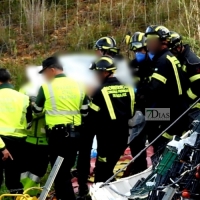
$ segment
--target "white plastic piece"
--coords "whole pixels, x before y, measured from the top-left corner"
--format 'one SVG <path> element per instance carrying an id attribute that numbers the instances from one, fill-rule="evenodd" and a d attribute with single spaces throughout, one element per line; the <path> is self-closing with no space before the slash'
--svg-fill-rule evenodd
<path id="1" fill-rule="evenodd" d="M 131 188 L 136 184 L 136 182 L 142 178 L 147 178 L 152 172 L 152 166 L 146 170 L 140 173 L 129 177 L 123 178 L 114 182 L 109 183 L 109 185 L 107 185 L 101 188 L 98 188 L 103 184 L 101 183 L 97 183 L 90 186 L 90 193 L 92 200 L 103 200 L 101 199 L 108 200 L 127 200 L 127 198 L 119 195 L 110 189 L 109 187 L 111 187 L 118 192 L 125 195 L 129 196 Z"/>
<path id="2" fill-rule="evenodd" d="M 178 150 L 178 155 L 184 147 L 184 144 L 188 144 L 192 146 L 194 146 L 194 144 L 195 144 L 198 133 L 196 131 L 194 132 L 193 132 L 190 136 L 179 141 L 177 141 L 173 140 L 168 143 L 168 146 L 172 146 L 177 148 Z"/>

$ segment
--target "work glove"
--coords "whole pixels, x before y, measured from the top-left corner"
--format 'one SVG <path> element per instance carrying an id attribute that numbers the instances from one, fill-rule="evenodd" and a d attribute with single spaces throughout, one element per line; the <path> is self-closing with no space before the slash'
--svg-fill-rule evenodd
<path id="1" fill-rule="evenodd" d="M 38 97 L 32 96 L 29 97 L 31 102 L 36 102 L 36 98 Z"/>
<path id="2" fill-rule="evenodd" d="M 128 144 L 130 144 L 132 140 L 138 136 L 140 134 L 144 127 L 146 123 L 145 118 L 141 111 L 136 111 L 134 117 L 129 120 L 128 122 L 129 128 L 132 127 L 130 128 L 132 129 L 129 129 L 129 133 L 130 135 L 128 139 Z"/>

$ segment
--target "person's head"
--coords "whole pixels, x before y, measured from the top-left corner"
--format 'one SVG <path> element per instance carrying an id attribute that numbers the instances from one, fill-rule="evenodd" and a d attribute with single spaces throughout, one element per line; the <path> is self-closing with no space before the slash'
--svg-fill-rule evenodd
<path id="1" fill-rule="evenodd" d="M 158 53 L 164 49 L 167 49 L 169 47 L 170 39 L 170 32 L 167 28 L 163 26 L 151 25 L 146 30 L 145 35 L 147 38 L 147 48 L 150 53 L 154 55 Z"/>
<path id="2" fill-rule="evenodd" d="M 116 42 L 114 38 L 110 37 L 103 37 L 96 41 L 96 42 L 94 47 L 98 56 L 102 56 L 107 55 L 113 57 L 117 54 L 119 53 L 119 50 L 116 46 Z"/>
<path id="3" fill-rule="evenodd" d="M 95 71 L 98 78 L 100 82 L 102 82 L 107 78 L 109 78 L 113 76 L 113 74 L 117 68 L 116 67 L 112 58 L 108 56 L 103 56 L 96 61 L 97 62 L 92 63 L 91 68 L 90 66 L 90 70 L 94 70 Z"/>
<path id="4" fill-rule="evenodd" d="M 170 31 L 170 39 L 171 37 L 170 44 L 170 51 L 176 56 L 178 56 L 184 49 L 183 45 L 182 38 L 179 34 L 173 31 Z"/>
<path id="5" fill-rule="evenodd" d="M 42 62 L 42 65 L 43 69 L 39 72 L 41 75 L 41 72 L 44 76 L 46 80 L 51 80 L 57 75 L 63 73 L 63 68 L 61 64 L 59 62 L 57 57 L 50 57 L 48 58 Z"/>
<path id="6" fill-rule="evenodd" d="M 147 52 L 146 43 L 146 38 L 144 33 L 139 32 L 135 32 L 133 36 L 131 37 L 129 46 L 130 50 L 134 52 L 136 60 L 139 62 L 143 62 L 141 61 L 145 60 Z"/>
<path id="7" fill-rule="evenodd" d="M 0 85 L 4 83 L 9 83 L 11 80 L 11 76 L 10 72 L 6 69 L 4 68 L 0 68 Z"/>

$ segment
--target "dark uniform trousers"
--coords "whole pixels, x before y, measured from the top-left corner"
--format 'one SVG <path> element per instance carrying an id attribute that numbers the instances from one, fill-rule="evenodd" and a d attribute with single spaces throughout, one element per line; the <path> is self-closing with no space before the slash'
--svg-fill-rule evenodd
<path id="1" fill-rule="evenodd" d="M 98 155 L 96 163 L 95 176 L 95 182 L 104 182 L 108 179 L 113 175 L 113 171 L 116 164 L 119 160 L 121 156 L 124 152 L 127 146 L 128 134 L 128 126 L 127 122 L 123 123 L 120 122 L 122 121 L 117 121 L 110 124 L 105 125 L 103 130 L 102 128 L 100 132 L 98 130 L 97 135 L 97 146 L 98 144 L 97 151 L 97 155 Z"/>
<path id="2" fill-rule="evenodd" d="M 49 136 L 50 161 L 52 168 L 58 156 L 60 156 L 64 158 L 63 162 L 61 166 L 55 179 L 55 187 L 56 195 L 57 199 L 66 200 L 74 200 L 75 196 L 72 185 L 71 180 L 72 177 L 70 172 L 72 167 L 74 166 L 77 154 L 78 148 L 79 139 L 77 138 L 72 138 L 63 136 L 63 134 L 59 134 L 59 131 L 51 131 L 51 133 Z"/>
<path id="3" fill-rule="evenodd" d="M 24 150 L 25 143 L 25 139 L 23 138 L 2 137 L 3 140 L 6 145 L 7 150 L 9 151 L 13 158 L 13 160 L 12 160 L 9 158 L 3 162 L 1 158 L 0 161 L 0 182 L 2 185 L 3 181 L 3 171 L 4 169 L 5 179 L 5 184 L 9 191 L 14 194 L 15 193 L 20 193 L 20 195 L 23 191 L 23 187 L 20 181 L 21 170 L 23 165 L 25 161 L 23 160 L 24 156 L 23 153 L 25 149 Z M 5 191 L 4 193 L 9 193 Z"/>
<path id="4" fill-rule="evenodd" d="M 49 161 L 49 149 L 48 145 L 39 145 L 28 143 L 26 141 L 25 148 L 25 153 L 26 161 L 25 165 L 24 172 L 28 172 L 27 171 L 41 178 L 42 177 L 45 175 L 48 167 Z"/>
<path id="5" fill-rule="evenodd" d="M 143 152 L 127 169 L 124 175 L 125 176 L 133 175 L 139 173 L 143 171 L 148 168 L 147 167 L 146 152 Z M 146 140 L 146 134 L 142 134 L 142 133 L 135 138 L 131 142 L 129 146 L 130 146 L 131 153 L 132 157 L 135 157 L 141 150 L 145 148 Z"/>
<path id="6" fill-rule="evenodd" d="M 130 147 L 131 153 L 133 157 L 137 155 L 139 152 L 145 148 L 146 141 L 147 137 L 150 144 L 161 132 L 162 132 L 158 122 L 151 121 L 147 121 L 145 126 L 144 128 L 138 136 L 130 143 Z M 133 175 L 141 172 L 147 169 L 147 161 L 146 157 L 147 157 L 146 151 L 145 151 L 128 167 L 124 175 L 124 176 Z M 161 154 L 164 149 L 165 145 L 169 142 L 169 140 L 161 136 L 156 142 L 154 142 L 152 146 L 154 147 L 154 153 L 158 152 L 158 150 L 160 150 L 159 154 Z"/>
<path id="7" fill-rule="evenodd" d="M 108 179 L 113 175 L 113 170 L 116 164 L 120 158 L 123 154 L 127 146 L 128 134 L 128 122 L 122 124 L 119 120 L 118 124 L 116 121 L 115 125 L 104 124 L 103 126 L 93 127 L 90 126 L 87 133 L 87 127 L 81 141 L 77 168 L 78 170 L 78 176 L 79 190 L 83 190 L 87 188 L 86 184 L 90 170 L 90 157 L 93 139 L 94 137 L 94 133 L 96 133 L 97 139 L 97 156 L 95 172 L 95 178 L 94 182 L 104 182 Z"/>
<path id="8" fill-rule="evenodd" d="M 78 178 L 79 190 L 85 192 L 83 191 L 87 190 L 87 183 L 88 177 L 90 173 L 90 166 L 91 152 L 93 141 L 93 139 L 95 135 L 95 131 L 89 127 L 88 126 L 88 130 L 85 126 L 81 135 L 79 148 L 78 163 L 77 161 Z"/>

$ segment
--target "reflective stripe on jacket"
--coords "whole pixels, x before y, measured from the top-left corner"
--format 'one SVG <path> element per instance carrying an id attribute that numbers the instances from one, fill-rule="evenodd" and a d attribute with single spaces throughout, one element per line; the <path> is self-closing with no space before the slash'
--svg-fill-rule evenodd
<path id="1" fill-rule="evenodd" d="M 44 93 L 46 101 L 44 106 L 46 123 L 50 128 L 58 124 L 66 124 L 73 123 L 77 126 L 81 125 L 81 116 L 80 111 L 83 100 L 85 95 L 83 90 L 81 86 L 76 82 L 73 80 L 66 77 L 62 77 L 58 78 L 55 78 L 51 83 L 45 84 L 42 86 Z"/>

